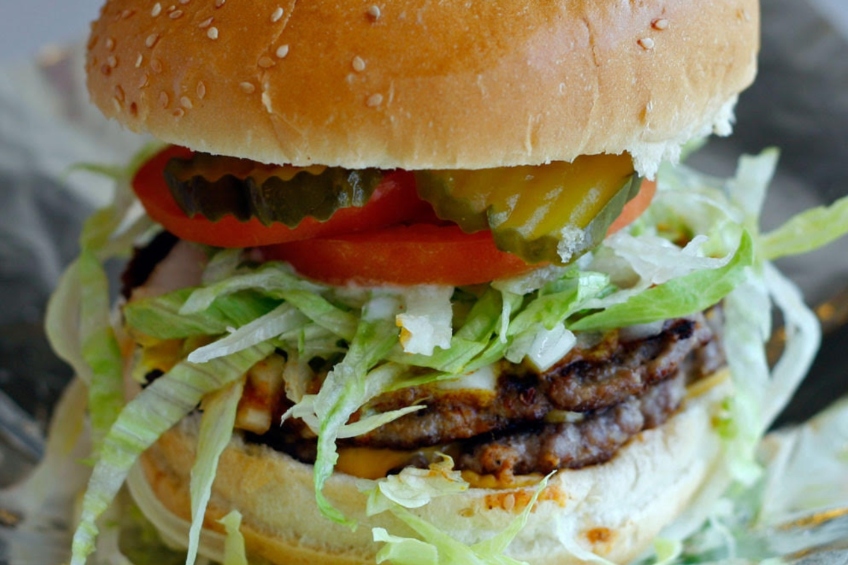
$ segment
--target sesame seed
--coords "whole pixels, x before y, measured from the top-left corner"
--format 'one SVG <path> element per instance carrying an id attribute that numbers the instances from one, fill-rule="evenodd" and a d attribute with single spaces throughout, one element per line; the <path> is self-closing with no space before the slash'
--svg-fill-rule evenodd
<path id="1" fill-rule="evenodd" d="M 179 3 L 185 5 L 189 3 L 191 1 L 189 0 L 179 0 Z"/>
<path id="2" fill-rule="evenodd" d="M 171 12 L 169 16 L 172 19 L 176 19 L 180 18 L 183 14 L 183 10 L 176 10 L 172 12 Z"/>
<path id="3" fill-rule="evenodd" d="M 119 100 L 117 101 L 123 102 L 125 98 L 125 94 L 124 91 L 120 85 L 116 85 L 114 90 L 115 94 L 115 98 Z"/>
<path id="4" fill-rule="evenodd" d="M 258 64 L 260 67 L 264 68 L 268 68 L 272 67 L 275 63 L 274 62 L 270 57 L 264 56 L 259 59 Z"/>
<path id="5" fill-rule="evenodd" d="M 122 110 L 122 106 L 119 100 L 115 97 L 112 98 L 113 105 L 115 109 L 116 112 L 120 112 Z"/>
<path id="6" fill-rule="evenodd" d="M 151 11 L 151 15 L 152 17 L 156 17 L 160 14 L 162 9 L 161 5 L 158 1 L 153 7 Z"/>
<path id="7" fill-rule="evenodd" d="M 370 96 L 367 100 L 367 106 L 372 107 L 376 107 L 382 104 L 383 100 L 383 95 L 378 93 Z"/>
<path id="8" fill-rule="evenodd" d="M 168 13 L 170 13 L 176 10 L 176 5 L 171 5 L 167 10 Z"/>
<path id="9" fill-rule="evenodd" d="M 106 49 L 110 51 L 113 51 L 115 47 L 115 40 L 111 37 L 106 39 L 105 44 Z"/>
<path id="10" fill-rule="evenodd" d="M 220 8 L 225 4 L 226 0 L 215 0 L 215 8 Z"/>
<path id="11" fill-rule="evenodd" d="M 253 93 L 255 90 L 255 85 L 249 82 L 243 82 L 239 85 L 241 89 L 245 93 L 249 94 Z"/>
<path id="12" fill-rule="evenodd" d="M 196 92 L 199 99 L 204 99 L 206 94 L 206 87 L 205 85 L 202 81 L 197 83 Z"/>
<path id="13" fill-rule="evenodd" d="M 140 67 L 143 63 L 143 55 L 140 53 L 139 53 L 136 60 L 135 64 L 135 68 L 140 68 Z"/>
<path id="14" fill-rule="evenodd" d="M 190 99 L 186 96 L 182 96 L 180 99 L 180 103 L 183 108 L 188 109 L 192 109 L 193 105 Z"/>
<path id="15" fill-rule="evenodd" d="M 277 48 L 275 52 L 276 57 L 277 57 L 281 59 L 285 58 L 289 52 L 289 45 L 285 44 L 287 45 L 282 45 Z"/>
<path id="16" fill-rule="evenodd" d="M 649 50 L 653 49 L 655 44 L 653 39 L 649 38 L 641 38 L 643 39 L 639 39 L 637 43 L 645 50 Z"/>
<path id="17" fill-rule="evenodd" d="M 668 28 L 669 24 L 668 20 L 663 18 L 653 20 L 651 24 L 654 29 L 659 30 L 664 30 Z"/>
<path id="18" fill-rule="evenodd" d="M 163 109 L 168 107 L 170 100 L 169 96 L 165 91 L 161 91 L 159 95 L 159 102 L 161 106 Z"/>
<path id="19" fill-rule="evenodd" d="M 155 34 L 151 34 L 146 38 L 145 43 L 145 44 L 148 48 L 152 48 L 155 45 L 159 38 L 159 34 L 153 33 Z"/>
<path id="20" fill-rule="evenodd" d="M 181 108 L 176 108 L 172 113 L 173 117 L 179 118 L 185 115 L 185 111 Z"/>
<path id="21" fill-rule="evenodd" d="M 375 21 L 379 19 L 381 15 L 381 10 L 378 5 L 373 5 L 368 8 L 367 13 L 368 16 Z"/>
<path id="22" fill-rule="evenodd" d="M 200 29 L 204 29 L 209 27 L 213 21 L 215 17 L 209 17 L 201 22 L 198 26 Z"/>
<path id="23" fill-rule="evenodd" d="M 127 9 L 125 9 L 122 13 L 121 17 L 124 19 L 127 19 L 135 14 L 135 10 Z"/>
<path id="24" fill-rule="evenodd" d="M 355 71 L 360 72 L 364 71 L 366 67 L 365 61 L 359 56 L 355 56 L 352 61 L 352 66 Z"/>
<path id="25" fill-rule="evenodd" d="M 158 74 L 162 72 L 163 69 L 161 61 L 158 59 L 153 59 L 150 65 L 153 71 Z"/>
<path id="26" fill-rule="evenodd" d="M 207 37 L 214 40 L 218 38 L 218 29 L 215 27 L 210 27 L 207 31 Z"/>
<path id="27" fill-rule="evenodd" d="M 284 12 L 283 8 L 279 7 L 277 7 L 274 11 L 271 16 L 271 21 L 275 23 L 279 21 L 282 17 L 284 13 Z"/>
<path id="28" fill-rule="evenodd" d="M 145 73 L 146 74 L 143 74 L 141 79 L 139 82 L 138 87 L 139 89 L 144 88 L 148 85 L 149 80 L 149 76 Z"/>
<path id="29" fill-rule="evenodd" d="M 114 55 L 110 55 L 107 59 L 107 64 L 111 67 L 117 67 L 118 63 L 117 59 Z"/>

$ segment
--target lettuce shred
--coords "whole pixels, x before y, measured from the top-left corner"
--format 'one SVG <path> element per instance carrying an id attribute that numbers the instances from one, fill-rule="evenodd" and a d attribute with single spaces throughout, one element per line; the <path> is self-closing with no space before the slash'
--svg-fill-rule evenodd
<path id="1" fill-rule="evenodd" d="M 233 510 L 221 519 L 220 522 L 225 527 L 226 535 L 224 549 L 224 557 L 222 565 L 248 565 L 244 538 L 240 531 L 241 515 L 238 511 Z"/>
<path id="2" fill-rule="evenodd" d="M 386 543 L 377 555 L 377 563 L 385 562 L 421 565 L 457 565 L 464 564 L 487 565 L 518 565 L 524 563 L 506 555 L 504 551 L 526 523 L 540 495 L 547 485 L 550 475 L 542 480 L 536 487 L 527 505 L 503 531 L 488 539 L 469 546 L 456 540 L 447 532 L 408 511 L 423 506 L 436 497 L 447 496 L 467 490 L 468 486 L 459 472 L 453 470 L 453 462 L 450 457 L 444 456 L 441 460 L 431 464 L 430 469 L 404 469 L 398 475 L 379 480 L 368 492 L 367 512 L 370 517 L 387 511 L 406 524 L 420 539 L 393 535 L 383 528 L 377 527 L 372 529 L 373 540 Z"/>
<path id="3" fill-rule="evenodd" d="M 198 436 L 196 460 L 191 473 L 190 486 L 192 525 L 189 534 L 188 555 L 185 564 L 193 565 L 197 555 L 200 533 L 206 508 L 209 501 L 219 459 L 230 440 L 235 421 L 238 404 L 244 388 L 244 379 L 239 379 L 222 388 L 207 395 L 203 400 L 202 407 L 203 413 Z"/>

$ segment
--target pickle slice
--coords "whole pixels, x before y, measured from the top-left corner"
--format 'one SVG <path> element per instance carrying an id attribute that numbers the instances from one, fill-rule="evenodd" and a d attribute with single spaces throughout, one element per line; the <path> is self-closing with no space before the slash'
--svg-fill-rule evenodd
<path id="1" fill-rule="evenodd" d="M 513 253 L 532 263 L 547 262 L 563 265 L 569 263 L 602 242 L 607 230 L 629 200 L 637 194 L 641 180 L 634 172 L 631 158 L 627 155 L 593 155 L 579 157 L 570 163 L 556 162 L 545 165 L 476 170 L 418 171 L 416 177 L 419 194 L 432 205 L 440 218 L 458 223 L 464 230 L 470 232 L 491 228 L 496 243 L 500 249 Z"/>
<path id="2" fill-rule="evenodd" d="M 361 207 L 367 202 L 383 175 L 378 169 L 351 170 L 316 166 L 306 168 L 289 166 L 265 165 L 244 159 L 195 153 L 191 159 L 172 159 L 165 167 L 164 176 L 174 198 L 182 210 L 190 217 L 199 214 L 215 222 L 229 213 L 242 222 L 255 217 L 266 226 L 278 221 L 294 229 L 306 216 L 325 221 L 338 209 L 352 206 Z"/>

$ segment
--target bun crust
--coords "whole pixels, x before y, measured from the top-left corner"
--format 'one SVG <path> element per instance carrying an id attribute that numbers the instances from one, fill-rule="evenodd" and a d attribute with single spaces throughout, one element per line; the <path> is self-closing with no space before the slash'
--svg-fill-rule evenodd
<path id="1" fill-rule="evenodd" d="M 360 0 L 284 0 L 243 4 L 218 0 L 197 0 L 185 3 L 144 0 L 111 0 L 93 25 L 87 60 L 88 85 L 93 100 L 105 114 L 138 131 L 148 131 L 163 140 L 214 153 L 277 163 L 341 165 L 346 167 L 477 168 L 569 160 L 581 154 L 632 152 L 643 172 L 692 136 L 716 129 L 728 134 L 731 103 L 755 77 L 759 16 L 757 0 L 651 0 L 624 3 L 614 0 L 476 2 L 470 10 L 464 0 L 371 3 Z"/>
<path id="2" fill-rule="evenodd" d="M 679 514 L 711 474 L 720 451 L 718 436 L 709 426 L 716 404 L 728 394 L 727 386 L 716 386 L 701 396 L 688 401 L 685 409 L 661 427 L 638 435 L 605 464 L 557 473 L 550 481 L 525 526 L 509 547 L 508 554 L 532 564 L 565 565 L 583 563 L 573 552 L 588 550 L 614 562 L 629 562 L 645 550 L 662 527 Z M 383 527 L 395 535 L 413 535 L 405 525 L 387 513 L 368 518 L 364 513 L 366 497 L 356 486 L 362 480 L 336 473 L 327 483 L 325 494 L 347 516 L 356 519 L 360 527 L 353 532 L 320 516 L 312 490 L 312 468 L 270 449 L 233 440 L 221 458 L 204 526 L 222 532 L 215 520 L 236 508 L 242 515 L 242 529 L 249 552 L 278 565 L 372 563 L 379 546 L 372 541 L 371 527 Z M 187 533 L 190 505 L 188 491 L 197 422 L 189 418 L 163 436 L 142 458 L 140 466 L 130 479 L 130 487 L 144 513 L 161 529 L 163 520 L 177 517 Z M 496 490 L 471 488 L 463 494 L 433 499 L 426 507 L 413 511 L 466 544 L 474 544 L 503 530 L 526 506 L 533 493 L 533 487 Z M 212 559 L 221 558 L 216 544 L 205 543 L 200 550 Z M 139 495 L 151 491 L 154 496 Z"/>

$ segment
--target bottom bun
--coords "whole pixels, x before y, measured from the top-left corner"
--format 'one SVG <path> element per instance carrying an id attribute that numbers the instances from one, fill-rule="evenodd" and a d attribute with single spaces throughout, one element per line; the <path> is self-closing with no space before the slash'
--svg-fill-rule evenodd
<path id="1" fill-rule="evenodd" d="M 613 562 L 625 563 L 640 555 L 664 526 L 673 520 L 687 505 L 713 471 L 721 453 L 720 441 L 711 424 L 718 404 L 727 395 L 729 378 L 718 374 L 709 379 L 722 386 L 698 387 L 700 394 L 691 392 L 684 408 L 661 427 L 638 434 L 608 462 L 578 470 L 562 470 L 552 477 L 541 495 L 526 524 L 507 549 L 508 555 L 531 564 L 562 564 L 585 563 L 591 552 Z M 415 537 L 410 529 L 388 512 L 370 517 L 365 515 L 366 495 L 359 490 L 363 480 L 336 472 L 326 483 L 325 494 L 336 507 L 359 524 L 355 531 L 324 518 L 315 503 L 311 467 L 264 446 L 245 443 L 234 437 L 221 458 L 204 524 L 205 531 L 200 553 L 214 560 L 222 557 L 222 526 L 216 521 L 234 509 L 242 513 L 242 531 L 249 554 L 279 565 L 361 564 L 373 562 L 381 544 L 373 542 L 371 527 L 382 527 L 393 535 Z M 168 540 L 185 546 L 190 518 L 189 477 L 194 455 L 198 418 L 191 416 L 165 434 L 143 456 L 130 478 L 130 491 L 145 514 Z M 413 512 L 465 544 L 477 543 L 503 531 L 526 506 L 536 490 L 532 487 L 493 489 L 472 488 L 461 494 L 437 498 Z"/>

